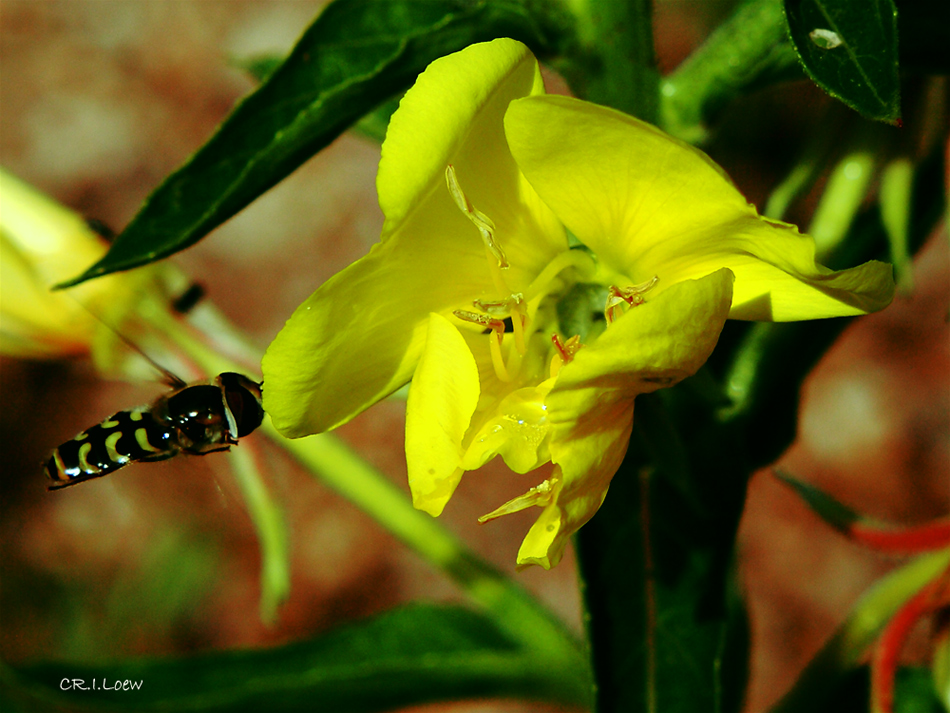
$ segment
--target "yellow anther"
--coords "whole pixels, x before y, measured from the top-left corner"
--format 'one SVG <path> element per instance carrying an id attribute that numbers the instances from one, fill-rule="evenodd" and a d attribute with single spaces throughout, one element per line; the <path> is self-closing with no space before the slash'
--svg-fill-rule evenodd
<path id="1" fill-rule="evenodd" d="M 492 315 L 502 315 L 507 316 L 518 306 L 523 303 L 523 293 L 515 293 L 506 299 L 495 301 L 488 301 L 479 299 L 473 300 L 473 306 L 482 311 Z"/>
<path id="2" fill-rule="evenodd" d="M 611 285 L 608 290 L 608 295 L 604 312 L 608 323 L 612 323 L 619 316 L 618 311 L 624 303 L 629 307 L 640 305 L 645 301 L 643 295 L 651 290 L 658 282 L 659 276 L 655 276 L 639 284 L 621 288 Z"/>
<path id="3" fill-rule="evenodd" d="M 533 506 L 547 506 L 553 500 L 558 482 L 558 478 L 551 478 L 532 488 L 524 494 L 509 501 L 495 510 L 478 518 L 478 523 L 484 523 L 490 520 L 509 514 L 515 513 Z"/>
<path id="4" fill-rule="evenodd" d="M 498 267 L 506 269 L 509 265 L 505 253 L 495 241 L 494 237 L 495 225 L 489 217 L 474 207 L 465 195 L 459 183 L 453 166 L 449 164 L 446 169 L 445 174 L 448 189 L 456 205 L 477 228 L 487 248 L 497 261 Z"/>
<path id="5" fill-rule="evenodd" d="M 510 382 L 511 378 L 505 364 L 501 351 L 505 328 L 504 320 L 492 318 L 488 315 L 462 310 L 456 310 L 452 313 L 459 319 L 485 327 L 493 331 L 489 336 L 490 351 L 493 367 L 497 377 L 504 382 Z"/>
<path id="6" fill-rule="evenodd" d="M 461 320 L 482 326 L 499 333 L 503 334 L 505 330 L 505 325 L 504 320 L 495 318 L 487 314 L 483 314 L 464 310 L 456 310 L 452 313 Z"/>

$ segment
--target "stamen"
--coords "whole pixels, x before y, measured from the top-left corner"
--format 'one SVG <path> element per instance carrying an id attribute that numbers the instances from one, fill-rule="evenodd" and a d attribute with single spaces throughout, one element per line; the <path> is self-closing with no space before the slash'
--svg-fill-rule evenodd
<path id="1" fill-rule="evenodd" d="M 452 312 L 456 317 L 464 321 L 476 324 L 494 331 L 504 335 L 505 327 L 504 320 L 494 318 L 489 315 L 463 310 L 456 310 Z"/>
<path id="2" fill-rule="evenodd" d="M 501 347 L 503 336 L 503 332 L 494 331 L 489 337 L 490 352 L 492 360 L 492 364 L 496 375 L 502 382 L 509 383 L 511 378 L 505 364 L 501 351 Z"/>
<path id="3" fill-rule="evenodd" d="M 524 301 L 522 293 L 513 293 L 509 298 L 496 301 L 488 301 L 477 299 L 473 301 L 473 306 L 493 316 L 501 315 L 508 316 L 512 311 L 516 307 Z"/>
<path id="4" fill-rule="evenodd" d="M 553 356 L 550 364 L 549 371 L 551 378 L 556 377 L 564 364 L 569 363 L 573 360 L 576 354 L 584 345 L 580 340 L 580 336 L 576 335 L 562 343 L 558 335 L 555 333 L 550 337 L 557 351 Z"/>
<path id="5" fill-rule="evenodd" d="M 495 226 L 491 219 L 472 205 L 463 192 L 459 183 L 453 166 L 449 163 L 445 172 L 446 182 L 450 193 L 457 206 L 476 227 L 479 231 L 486 246 L 497 262 L 498 267 L 506 269 L 509 265 L 507 259 L 502 249 L 494 240 L 494 234 Z"/>
<path id="6" fill-rule="evenodd" d="M 524 356 L 527 352 L 526 337 L 525 333 L 526 329 L 527 317 L 518 310 L 513 312 L 511 316 L 512 318 L 513 331 L 515 342 L 515 347 L 518 354 Z"/>
<path id="7" fill-rule="evenodd" d="M 532 488 L 528 492 L 509 501 L 495 510 L 478 518 L 478 522 L 482 524 L 490 520 L 509 514 L 515 513 L 533 506 L 546 506 L 551 502 L 555 493 L 555 487 L 558 482 L 558 478 L 551 478 Z"/>
<path id="8" fill-rule="evenodd" d="M 562 359 L 566 363 L 573 361 L 575 355 L 584 345 L 581 343 L 579 335 L 574 335 L 565 342 L 562 343 L 558 335 L 554 333 L 551 338 Z"/>
<path id="9" fill-rule="evenodd" d="M 619 316 L 618 311 L 624 303 L 631 307 L 644 303 L 644 294 L 652 289 L 658 282 L 659 276 L 655 276 L 640 284 L 619 288 L 613 285 L 609 287 L 604 313 L 608 323 L 612 323 Z"/>
<path id="10" fill-rule="evenodd" d="M 492 364 L 497 377 L 502 381 L 507 383 L 512 381 L 505 364 L 501 351 L 501 347 L 505 330 L 505 324 L 503 320 L 493 318 L 488 315 L 462 310 L 456 310 L 452 313 L 459 319 L 485 327 L 493 331 L 489 336 L 489 341 Z"/>

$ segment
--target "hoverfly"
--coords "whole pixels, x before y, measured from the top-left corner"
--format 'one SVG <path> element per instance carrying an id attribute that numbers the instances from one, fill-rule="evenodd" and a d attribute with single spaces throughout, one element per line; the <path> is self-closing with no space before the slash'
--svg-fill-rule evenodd
<path id="1" fill-rule="evenodd" d="M 159 370 L 173 389 L 146 406 L 120 411 L 54 449 L 42 467 L 51 484 L 46 489 L 56 490 L 110 474 L 131 463 L 166 460 L 182 453 L 201 455 L 230 449 L 240 438 L 253 432 L 263 421 L 261 384 L 241 374 L 226 372 L 210 379 L 188 383 L 158 364 L 133 343 L 112 329 L 118 338 Z M 205 294 L 200 285 L 193 283 L 170 305 L 177 314 L 187 314 Z M 110 242 L 115 234 L 97 220 L 89 223 L 93 230 Z"/>
<path id="2" fill-rule="evenodd" d="M 167 372 L 175 388 L 147 406 L 120 411 L 54 449 L 43 466 L 44 473 L 52 481 L 47 490 L 55 490 L 107 475 L 131 463 L 165 460 L 181 453 L 201 455 L 230 449 L 240 438 L 254 431 L 262 422 L 264 413 L 261 403 L 261 384 L 237 373 L 225 372 L 213 378 L 188 384 Z"/>

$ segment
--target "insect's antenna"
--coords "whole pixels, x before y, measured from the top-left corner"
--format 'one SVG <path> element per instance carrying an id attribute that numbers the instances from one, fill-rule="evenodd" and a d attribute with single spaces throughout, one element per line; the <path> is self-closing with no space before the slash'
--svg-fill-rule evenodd
<path id="1" fill-rule="evenodd" d="M 163 375 L 171 387 L 178 388 L 186 386 L 187 382 L 157 362 L 133 342 L 129 339 L 120 333 L 110 325 L 105 323 L 100 318 L 100 321 L 119 339 L 130 348 L 139 354 Z"/>
<path id="2" fill-rule="evenodd" d="M 138 346 L 103 319 L 81 301 L 70 295 L 72 299 L 101 324 L 105 327 L 118 339 L 131 349 L 142 357 L 158 371 L 162 374 L 168 385 L 174 388 L 180 388 L 186 386 L 187 382 L 157 362 Z"/>

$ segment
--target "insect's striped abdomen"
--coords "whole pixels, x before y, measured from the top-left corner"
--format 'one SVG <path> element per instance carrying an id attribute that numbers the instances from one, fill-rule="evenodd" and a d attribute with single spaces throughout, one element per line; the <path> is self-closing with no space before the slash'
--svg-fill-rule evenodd
<path id="1" fill-rule="evenodd" d="M 118 412 L 102 422 L 82 432 L 72 440 L 61 445 L 53 451 L 44 467 L 45 472 L 52 482 L 48 489 L 56 489 L 109 474 L 132 462 L 160 460 L 174 456 L 179 451 L 172 429 L 154 418 L 147 407 Z"/>

